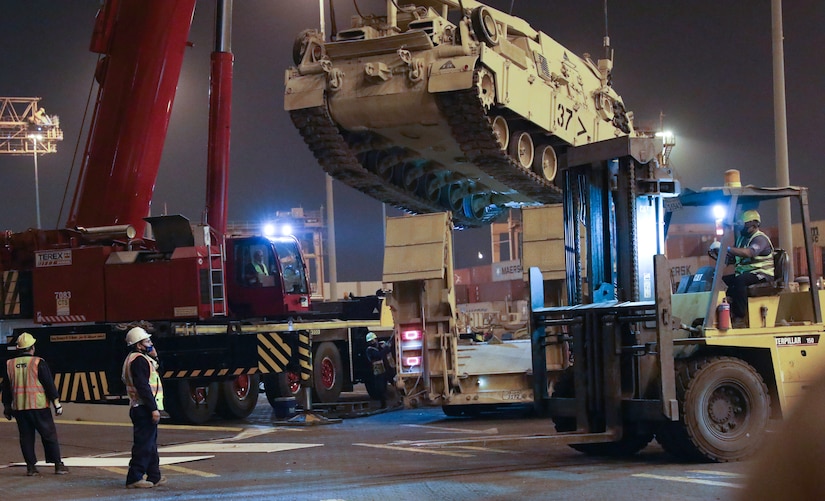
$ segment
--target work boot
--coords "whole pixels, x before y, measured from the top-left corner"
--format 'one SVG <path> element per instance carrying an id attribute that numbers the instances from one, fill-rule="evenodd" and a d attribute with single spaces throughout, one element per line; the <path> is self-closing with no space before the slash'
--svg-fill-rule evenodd
<path id="1" fill-rule="evenodd" d="M 159 480 L 155 482 L 154 483 L 155 488 L 156 487 L 164 485 L 167 483 L 167 477 L 163 476 L 161 476 Z"/>
<path id="2" fill-rule="evenodd" d="M 65 464 L 61 462 L 57 462 L 59 463 L 55 463 L 55 474 L 60 475 L 64 475 L 69 473 L 69 471 Z"/>
<path id="3" fill-rule="evenodd" d="M 29 477 L 35 476 L 39 477 L 41 475 L 35 465 L 27 465 L 27 476 L 31 476 Z"/>
<path id="4" fill-rule="evenodd" d="M 141 479 L 125 486 L 127 489 L 140 488 L 151 488 L 156 485 L 151 482 L 145 479 Z"/>

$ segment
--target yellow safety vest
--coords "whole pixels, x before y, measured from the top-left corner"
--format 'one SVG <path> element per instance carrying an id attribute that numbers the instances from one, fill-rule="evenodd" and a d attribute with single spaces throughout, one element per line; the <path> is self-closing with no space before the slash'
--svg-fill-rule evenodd
<path id="1" fill-rule="evenodd" d="M 26 355 L 7 360 L 7 372 L 12 393 L 12 410 L 25 410 L 44 409 L 50 406 L 44 389 L 38 378 L 38 368 L 41 358 L 30 355 Z"/>
<path id="2" fill-rule="evenodd" d="M 735 275 L 746 273 L 760 272 L 772 277 L 774 276 L 774 267 L 773 248 L 769 238 L 768 240 L 771 245 L 771 253 L 765 256 L 755 256 L 751 258 L 736 257 Z M 767 235 L 761 231 L 757 230 L 754 234 L 749 237 L 738 237 L 736 246 L 742 248 L 748 247 L 751 241 L 758 236 L 764 236 L 767 238 Z"/>
<path id="3" fill-rule="evenodd" d="M 154 359 L 140 352 L 134 351 L 127 356 L 122 369 L 122 381 L 126 384 L 127 394 L 129 397 L 131 407 L 136 407 L 145 403 L 141 399 L 134 385 L 131 373 L 131 363 L 137 358 L 142 356 L 148 361 L 150 369 L 149 380 L 149 385 L 154 396 L 158 411 L 163 409 L 163 389 L 159 373 L 157 372 L 158 364 Z"/>

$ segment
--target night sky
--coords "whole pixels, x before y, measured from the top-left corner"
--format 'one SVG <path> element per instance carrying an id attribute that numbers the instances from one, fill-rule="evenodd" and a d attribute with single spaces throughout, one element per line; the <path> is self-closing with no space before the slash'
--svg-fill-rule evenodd
<path id="1" fill-rule="evenodd" d="M 638 121 L 658 126 L 662 112 L 665 127 L 678 137 L 671 160 L 685 188 L 721 184 L 725 169 L 740 168 L 744 184 L 775 185 L 771 28 L 771 0 L 614 0 L 609 2 L 608 30 L 615 53 L 614 87 Z M 258 221 L 275 212 L 297 207 L 316 211 L 325 203 L 324 174 L 283 110 L 284 70 L 290 65 L 293 39 L 301 29 L 319 27 L 317 0 L 235 0 L 232 46 L 235 55 L 229 221 Z M 99 0 L 5 0 L 0 18 L 0 45 L 3 49 L 0 96 L 42 97 L 41 106 L 60 117 L 66 139 L 58 146 L 59 152 L 38 159 L 43 228 L 63 227 L 71 204 L 75 179 L 70 177 L 76 143 L 85 145 L 85 131 L 80 130 L 97 55 L 87 51 Z M 153 212 L 181 213 L 197 222 L 204 206 L 209 57 L 213 36 L 214 1 L 199 0 L 190 37 L 195 46 L 188 49 L 154 197 Z M 818 194 L 825 109 L 817 98 L 825 87 L 825 69 L 816 56 L 825 44 L 825 3 L 820 0 L 785 0 L 783 16 L 788 128 L 791 184 L 812 187 L 811 218 L 825 220 L 825 198 Z M 381 204 L 335 181 L 335 198 L 339 280 L 380 280 L 383 248 Z M 605 26 L 602 0 L 515 0 L 513 12 L 579 55 L 587 52 L 600 57 Z M 21 231 L 36 225 L 32 158 L 1 155 L 0 160 L 0 230 Z M 457 267 L 488 262 L 489 229 L 463 231 L 457 238 Z M 336 1 L 338 29 L 346 28 L 354 10 L 351 0 Z M 361 12 L 383 13 L 384 0 L 357 0 Z M 508 12 L 512 0 L 488 1 L 491 6 Z M 486 253 L 485 260 L 478 261 L 477 251 Z M 60 216 L 64 190 L 69 190 Z"/>

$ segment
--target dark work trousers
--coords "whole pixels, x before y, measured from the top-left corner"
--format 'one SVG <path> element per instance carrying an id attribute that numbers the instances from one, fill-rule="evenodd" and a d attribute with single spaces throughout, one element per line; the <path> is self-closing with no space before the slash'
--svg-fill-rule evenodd
<path id="1" fill-rule="evenodd" d="M 757 274 L 749 273 L 743 273 L 739 275 L 724 275 L 723 280 L 728 287 L 727 294 L 732 299 L 731 306 L 731 313 L 735 319 L 743 319 L 747 320 L 748 312 L 747 290 L 748 286 L 762 281 Z"/>
<path id="2" fill-rule="evenodd" d="M 148 481 L 155 483 L 161 478 L 157 445 L 158 425 L 152 422 L 152 412 L 144 405 L 130 408 L 130 417 L 133 424 L 133 442 L 132 453 L 126 480 L 126 485 L 139 481 L 146 475 Z"/>
<path id="3" fill-rule="evenodd" d="M 54 422 L 49 408 L 32 410 L 14 411 L 19 433 L 21 450 L 26 464 L 33 467 L 37 462 L 35 450 L 35 431 L 37 431 L 40 435 L 45 454 L 46 463 L 57 463 L 61 461 L 58 439 Z"/>

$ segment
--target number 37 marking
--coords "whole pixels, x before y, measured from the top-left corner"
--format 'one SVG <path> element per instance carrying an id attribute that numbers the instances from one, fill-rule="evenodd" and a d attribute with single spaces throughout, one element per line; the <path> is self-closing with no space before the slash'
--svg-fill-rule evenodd
<path id="1" fill-rule="evenodd" d="M 569 130 L 569 126 L 575 112 L 572 109 L 568 108 L 561 104 L 559 104 L 557 108 L 557 113 L 558 111 L 556 122 L 559 127 L 565 130 Z M 585 127 L 580 117 L 577 116 L 577 120 L 581 129 L 575 134 L 579 136 L 587 132 Z"/>

